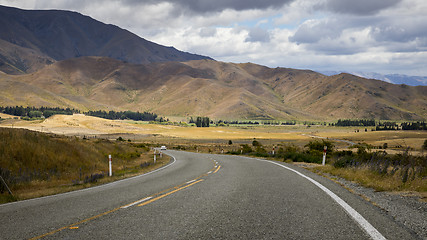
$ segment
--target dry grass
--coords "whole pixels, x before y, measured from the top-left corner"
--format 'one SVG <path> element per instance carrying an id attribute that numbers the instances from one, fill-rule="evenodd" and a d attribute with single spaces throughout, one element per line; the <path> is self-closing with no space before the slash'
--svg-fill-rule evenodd
<path id="1" fill-rule="evenodd" d="M 356 143 L 363 142 L 370 144 L 374 146 L 384 146 L 382 145 L 387 142 L 389 150 L 393 150 L 398 151 L 402 149 L 411 148 L 418 151 L 421 150 L 421 147 L 427 138 L 427 131 L 371 131 L 370 127 L 366 133 L 363 127 L 336 127 L 334 128 L 330 128 L 330 130 L 319 131 L 316 135 L 323 137 L 342 139 L 351 141 Z M 355 131 L 359 129 L 359 132 Z M 395 153 L 394 151 L 389 153 Z"/>
<path id="2" fill-rule="evenodd" d="M 402 153 L 403 149 L 395 146 L 413 147 L 414 151 L 408 151 L 415 157 L 423 154 L 420 148 L 427 136 L 427 131 L 370 131 L 366 132 L 361 127 L 357 133 L 354 127 L 337 127 L 315 126 L 307 127 L 302 125 L 290 126 L 236 126 L 203 128 L 160 125 L 129 121 L 109 120 L 77 114 L 75 115 L 57 115 L 43 121 L 29 121 L 13 120 L 14 127 L 22 128 L 62 135 L 99 137 L 113 139 L 122 136 L 125 140 L 130 139 L 144 142 L 148 144 L 165 145 L 169 148 L 174 147 L 188 151 L 214 153 L 237 151 L 241 148 L 241 144 L 251 144 L 254 138 L 261 143 L 267 151 L 271 151 L 272 146 L 279 146 L 285 144 L 292 144 L 302 147 L 316 136 L 332 139 L 343 139 L 355 142 L 363 142 L 377 146 L 382 146 L 385 142 L 390 147 L 386 150 L 389 154 Z M 54 155 L 40 146 L 51 145 L 62 150 L 63 154 L 67 153 L 75 157 L 68 160 L 63 160 L 64 165 L 51 161 L 45 169 L 65 168 L 63 175 L 70 171 L 68 179 L 63 182 L 59 180 L 42 193 L 35 194 L 39 196 L 49 194 L 53 192 L 68 190 L 82 188 L 88 185 L 69 186 L 71 181 L 81 180 L 88 175 L 107 171 L 108 167 L 105 154 L 111 154 L 111 150 L 117 148 L 117 152 L 135 152 L 135 149 L 126 148 L 127 144 L 114 141 L 76 139 L 75 137 L 63 138 L 57 137 L 51 144 L 46 144 L 47 140 L 40 137 L 37 144 L 33 142 L 28 143 L 27 147 L 36 153 L 46 151 L 46 156 L 56 157 L 57 150 Z M 386 179 L 378 174 L 371 172 L 367 169 L 324 169 L 334 174 L 359 181 L 365 185 L 381 190 L 418 191 L 426 191 L 421 186 L 427 186 L 426 179 L 415 179 L 404 184 L 398 181 L 398 177 Z M 126 160 L 113 159 L 115 171 L 127 168 L 125 175 L 133 174 L 133 167 L 139 166 L 144 159 Z M 15 166 L 12 163 L 13 169 L 28 173 L 25 168 L 34 167 L 34 162 Z M 41 178 L 31 183 L 31 187 L 25 187 L 25 194 L 30 194 L 27 190 L 31 188 L 36 189 L 45 179 Z M 335 142 L 337 149 L 345 149 L 350 145 L 340 142 Z M 1 121 L 0 127 L 11 127 L 11 123 L 7 121 Z M 87 163 L 82 163 L 82 159 L 93 159 Z M 78 176 L 80 167 L 82 168 L 82 177 Z M 32 153 L 26 153 L 25 156 L 32 156 Z M 232 140 L 233 144 L 229 145 L 228 140 Z M 17 145 L 22 139 L 14 143 L 10 143 Z M 57 178 L 51 175 L 50 180 Z M 0 166 L 7 166 L 2 162 Z M 103 182 L 106 177 L 98 181 Z M 5 138 L 1 137 L 0 143 Z M 5 151 L 0 150 L 0 154 Z"/>
<path id="3" fill-rule="evenodd" d="M 96 182 L 91 183 L 75 184 L 71 184 L 67 181 L 33 181 L 19 189 L 13 192 L 17 199 L 21 200 L 35 198 L 78 190 L 99 185 L 123 179 L 135 176 L 149 172 L 161 167 L 169 163 L 169 157 L 164 155 L 161 159 L 157 155 L 157 160 L 155 165 L 151 165 L 147 167 L 141 168 L 134 167 L 134 168 L 119 169 L 115 171 L 112 177 L 105 177 L 100 179 Z M 152 162 L 152 155 L 146 154 L 136 161 L 140 163 L 148 162 Z M 7 200 L 8 196 L 0 196 L 0 203 L 2 203 L 2 198 Z"/>
<path id="4" fill-rule="evenodd" d="M 24 199 L 77 189 L 126 177 L 148 171 L 152 169 L 152 156 L 147 145 L 99 139 L 86 140 L 73 137 L 62 137 L 55 135 L 51 135 L 20 129 L 12 129 L 0 128 L 0 173 L 7 183 L 14 194 L 19 199 Z M 108 170 L 108 157 L 111 153 L 113 160 L 113 169 L 114 177 L 110 178 L 106 177 Z M 12 200 L 3 194 L 8 194 L 1 184 L 2 196 L 1 201 L 7 201 Z M 156 167 L 163 165 L 164 161 L 159 161 Z"/>
<path id="5" fill-rule="evenodd" d="M 15 127 L 63 135 L 94 136 L 99 136 L 109 134 L 129 134 L 151 136 L 180 140 L 187 139 L 196 141 L 199 140 L 225 141 L 232 140 L 250 140 L 254 138 L 262 140 L 270 140 L 273 142 L 291 142 L 300 145 L 306 144 L 313 136 L 317 136 L 332 139 L 345 139 L 356 143 L 363 142 L 376 146 L 381 146 L 385 143 L 388 143 L 389 149 L 396 151 L 410 147 L 418 152 L 427 136 L 427 131 L 373 131 L 364 132 L 364 128 L 358 128 L 360 132 L 355 132 L 356 127 L 340 127 L 312 126 L 309 128 L 303 125 L 289 126 L 240 126 L 218 127 L 200 128 L 162 125 L 128 121 L 99 119 L 95 117 L 85 116 L 81 114 L 74 115 L 57 115 L 43 121 L 23 121 L 13 122 Z M 337 148 L 346 148 L 350 145 L 340 142 L 336 142 Z M 8 122 L 0 123 L 0 127 L 12 127 L 11 123 Z M 396 148 L 400 146 L 403 148 Z"/>
<path id="6" fill-rule="evenodd" d="M 366 187 L 372 188 L 378 191 L 405 191 L 425 193 L 427 192 L 427 179 L 417 176 L 410 177 L 411 179 L 403 183 L 400 172 L 396 172 L 395 174 L 391 175 L 385 175 L 379 174 L 373 171 L 368 168 L 363 167 L 359 168 L 336 168 L 330 165 L 326 165 L 324 166 L 319 166 L 312 168 L 315 171 L 328 173 L 348 180 L 356 182 Z"/>

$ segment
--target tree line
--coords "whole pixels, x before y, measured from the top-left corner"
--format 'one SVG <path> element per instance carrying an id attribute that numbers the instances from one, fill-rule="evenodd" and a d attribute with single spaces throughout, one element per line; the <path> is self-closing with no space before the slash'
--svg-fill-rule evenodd
<path id="1" fill-rule="evenodd" d="M 40 117 L 39 118 L 43 116 L 46 118 L 56 114 L 71 115 L 74 113 L 80 113 L 80 111 L 75 109 L 65 108 L 66 109 L 57 107 L 53 108 L 49 107 L 39 107 L 41 108 L 33 107 L 29 107 L 17 106 L 9 107 L 11 106 L 4 107 L 0 106 L 0 112 L 3 113 L 15 116 L 28 117 L 32 117 L 30 118 L 37 117 L 35 118 Z"/>
<path id="2" fill-rule="evenodd" d="M 400 125 L 395 122 L 382 122 L 384 123 L 379 122 L 379 123 L 376 127 L 377 132 L 378 131 L 397 130 L 427 130 L 427 125 L 423 120 L 422 122 L 418 121 L 416 122 L 402 122 Z"/>
<path id="3" fill-rule="evenodd" d="M 333 126 L 376 126 L 376 124 L 375 120 L 357 120 L 343 119 L 339 119 L 336 124 L 330 124 Z"/>
<path id="4" fill-rule="evenodd" d="M 332 126 L 366 126 L 366 127 L 370 126 L 375 127 L 376 132 L 377 131 L 398 130 L 427 130 L 427 126 L 425 122 L 424 121 L 420 122 L 421 121 L 413 122 L 403 122 L 399 124 L 395 122 L 391 122 L 383 121 L 385 122 L 378 121 L 377 123 L 374 119 L 368 120 L 360 120 L 340 119 L 334 124 L 329 124 Z"/>
<path id="5" fill-rule="evenodd" d="M 85 112 L 86 115 L 98 117 L 113 120 L 121 120 L 128 119 L 138 121 L 155 121 L 158 116 L 154 113 L 147 112 L 119 111 L 120 112 L 112 111 L 107 111 L 99 110 L 97 111 L 91 111 Z"/>
<path id="6" fill-rule="evenodd" d="M 34 118 L 39 118 L 43 117 L 47 118 L 51 116 L 59 114 L 66 115 L 71 115 L 75 113 L 81 113 L 80 110 L 73 109 L 67 108 L 61 108 L 57 107 L 53 108 L 49 107 L 25 107 L 21 106 L 5 107 L 0 106 L 0 112 L 3 113 L 15 116 Z M 104 111 L 102 110 L 94 111 L 91 110 L 83 113 L 86 115 L 98 117 L 108 119 L 115 120 L 122 119 L 120 120 L 128 119 L 138 121 L 154 121 L 158 118 L 157 114 L 148 112 L 118 111 L 120 112 L 112 111 Z M 162 120 L 164 118 L 159 118 Z"/>

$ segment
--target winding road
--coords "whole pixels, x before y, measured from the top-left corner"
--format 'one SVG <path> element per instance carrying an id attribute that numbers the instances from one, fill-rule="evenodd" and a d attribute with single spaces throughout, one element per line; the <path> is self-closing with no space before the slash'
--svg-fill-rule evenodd
<path id="1" fill-rule="evenodd" d="M 331 181 L 305 170 L 289 164 L 244 157 L 225 155 L 202 154 L 168 150 L 164 152 L 172 157 L 170 164 L 153 172 L 128 179 L 87 189 L 41 198 L 0 205 L 0 239 L 215 239 L 415 239 L 414 235 L 408 230 L 394 221 L 378 208 Z"/>

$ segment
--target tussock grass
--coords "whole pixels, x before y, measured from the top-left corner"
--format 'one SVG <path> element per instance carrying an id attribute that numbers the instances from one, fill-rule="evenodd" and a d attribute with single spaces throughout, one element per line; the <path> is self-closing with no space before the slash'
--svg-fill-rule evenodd
<path id="1" fill-rule="evenodd" d="M 358 183 L 366 187 L 373 188 L 378 191 L 404 191 L 427 192 L 427 156 L 413 156 L 406 151 L 402 153 L 392 155 L 385 152 L 367 152 L 359 149 L 358 153 L 354 153 L 350 151 L 337 152 L 331 161 L 329 165 L 316 167 L 316 171 L 326 172 Z"/>
<path id="2" fill-rule="evenodd" d="M 320 166 L 313 168 L 317 171 L 324 172 L 352 181 L 359 183 L 363 186 L 375 189 L 377 191 L 408 191 L 423 192 L 427 192 L 427 178 L 418 176 L 412 177 L 409 181 L 403 182 L 402 177 L 403 174 L 400 169 L 399 171 L 392 175 L 383 175 L 371 170 L 367 167 L 351 168 L 336 168 L 331 165 L 326 165 L 324 166 Z"/>
<path id="3" fill-rule="evenodd" d="M 41 196 L 78 189 L 140 173 L 152 167 L 152 156 L 148 155 L 149 149 L 148 145 L 100 139 L 89 140 L 72 137 L 64 137 L 52 135 L 21 129 L 14 129 L 0 128 L 0 173 L 16 197 L 10 197 L 4 186 L 0 183 L 0 202 L 4 202 Z M 108 178 L 108 157 L 111 153 L 113 161 L 113 178 Z M 161 165 L 168 163 L 165 157 L 157 162 Z"/>

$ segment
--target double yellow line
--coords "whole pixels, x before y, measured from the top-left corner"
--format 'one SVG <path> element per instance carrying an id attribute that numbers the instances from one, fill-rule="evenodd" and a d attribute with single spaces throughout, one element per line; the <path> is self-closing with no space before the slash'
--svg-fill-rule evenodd
<path id="1" fill-rule="evenodd" d="M 217 173 L 220 168 L 220 164 L 208 172 L 192 180 L 185 183 L 162 191 L 145 198 L 139 200 L 123 206 L 114 209 L 97 215 L 91 217 L 75 223 L 52 231 L 36 237 L 30 238 L 30 240 L 34 240 L 43 238 L 47 236 L 52 235 L 63 230 L 68 229 L 78 229 L 78 225 L 85 223 L 106 215 L 117 211 L 121 209 L 130 207 L 134 205 L 141 207 L 156 201 L 167 196 L 189 187 L 205 180 L 201 178 L 203 178 L 211 173 Z"/>
<path id="2" fill-rule="evenodd" d="M 169 195 L 174 193 L 191 186 L 205 180 L 201 179 L 197 181 L 195 181 L 189 184 L 182 187 L 176 189 L 172 191 L 157 197 L 144 202 L 138 205 L 139 207 L 144 206 L 148 204 L 158 200 Z"/>

